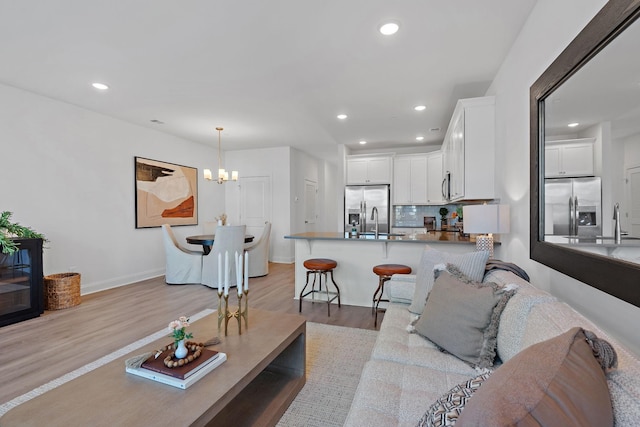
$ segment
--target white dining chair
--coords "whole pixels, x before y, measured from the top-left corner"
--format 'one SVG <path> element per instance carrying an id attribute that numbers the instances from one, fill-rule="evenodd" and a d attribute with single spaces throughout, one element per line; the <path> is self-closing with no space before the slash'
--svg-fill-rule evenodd
<path id="1" fill-rule="evenodd" d="M 164 224 L 162 227 L 163 241 L 165 249 L 166 262 L 165 275 L 165 282 L 170 285 L 191 284 L 200 284 L 202 280 L 202 265 L 203 253 L 200 251 L 195 251 L 189 250 L 181 246 L 177 241 L 170 225 Z"/>
<path id="2" fill-rule="evenodd" d="M 269 249 L 270 245 L 271 223 L 266 221 L 261 235 L 258 239 L 244 245 L 245 251 L 248 251 L 250 263 L 248 267 L 249 277 L 251 278 L 264 276 L 269 273 Z"/>
<path id="3" fill-rule="evenodd" d="M 237 282 L 236 276 L 235 257 L 236 252 L 241 256 L 244 252 L 244 242 L 246 230 L 246 225 L 239 226 L 218 226 L 216 229 L 214 243 L 211 252 L 207 255 L 203 257 L 202 282 L 206 286 L 214 288 L 218 288 L 218 266 L 219 254 L 221 261 L 223 270 L 221 273 L 222 281 L 222 286 L 224 286 L 225 274 L 224 268 L 225 262 L 225 252 L 229 253 L 229 283 L 230 287 L 236 286 Z"/>

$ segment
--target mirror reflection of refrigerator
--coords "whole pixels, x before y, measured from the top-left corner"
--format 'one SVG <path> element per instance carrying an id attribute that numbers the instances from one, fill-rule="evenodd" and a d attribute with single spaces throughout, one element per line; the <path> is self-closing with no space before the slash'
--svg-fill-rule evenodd
<path id="1" fill-rule="evenodd" d="M 601 181 L 600 177 L 591 177 L 587 178 L 571 178 L 545 179 L 545 234 L 552 235 L 591 237 L 602 235 Z"/>
<path id="2" fill-rule="evenodd" d="M 351 185 L 345 187 L 345 232 L 351 231 L 352 225 L 357 224 L 358 232 L 373 232 L 375 225 L 375 221 L 371 219 L 372 211 L 375 206 L 378 212 L 379 230 L 380 233 L 389 233 L 390 206 L 389 202 L 390 198 L 390 189 L 389 185 Z"/>

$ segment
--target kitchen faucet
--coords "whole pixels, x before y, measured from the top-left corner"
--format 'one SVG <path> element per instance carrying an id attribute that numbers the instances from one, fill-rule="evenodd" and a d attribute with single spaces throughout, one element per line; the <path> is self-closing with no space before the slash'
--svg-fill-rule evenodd
<path id="1" fill-rule="evenodd" d="M 374 206 L 372 210 L 371 220 L 374 220 L 374 216 L 375 218 L 375 226 L 374 230 L 375 234 L 375 238 L 378 239 L 379 237 L 379 225 L 378 212 L 377 207 Z"/>
<path id="2" fill-rule="evenodd" d="M 614 234 L 615 244 L 621 244 L 621 235 L 620 216 L 619 203 L 615 203 L 614 208 L 614 214 L 613 218 L 615 222 L 614 227 Z"/>

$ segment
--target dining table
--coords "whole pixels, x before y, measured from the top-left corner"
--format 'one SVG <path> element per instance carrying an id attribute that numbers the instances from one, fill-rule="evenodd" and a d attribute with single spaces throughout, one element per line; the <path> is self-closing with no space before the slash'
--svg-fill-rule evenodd
<path id="1" fill-rule="evenodd" d="M 215 234 L 205 234 L 203 235 L 198 235 L 190 236 L 186 237 L 187 243 L 192 244 L 200 245 L 203 247 L 203 251 L 204 255 L 208 255 L 210 253 L 214 243 L 215 238 Z M 244 242 L 248 243 L 253 241 L 255 237 L 246 233 Z"/>

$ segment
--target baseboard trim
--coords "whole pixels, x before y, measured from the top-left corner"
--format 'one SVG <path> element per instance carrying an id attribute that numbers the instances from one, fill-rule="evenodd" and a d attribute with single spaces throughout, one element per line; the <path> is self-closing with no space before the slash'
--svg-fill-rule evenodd
<path id="1" fill-rule="evenodd" d="M 81 295 L 85 295 L 94 293 L 127 285 L 141 281 L 165 275 L 165 269 L 157 269 L 155 270 L 151 270 L 130 275 L 113 278 L 104 281 L 89 283 L 81 283 Z"/>

